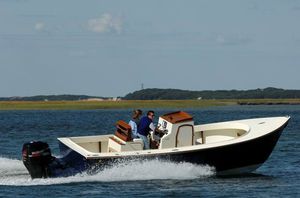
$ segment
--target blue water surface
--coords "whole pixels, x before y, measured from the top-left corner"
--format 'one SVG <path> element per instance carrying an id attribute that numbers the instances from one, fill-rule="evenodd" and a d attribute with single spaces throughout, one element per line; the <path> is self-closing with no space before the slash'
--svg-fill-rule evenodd
<path id="1" fill-rule="evenodd" d="M 47 141 L 55 155 L 59 155 L 57 137 L 109 134 L 114 132 L 116 120 L 122 120 L 129 121 L 132 109 L 120 110 L 46 111 L 0 111 L 0 197 L 45 197 L 49 196 L 62 197 L 141 197 L 258 197 L 300 197 L 300 142 L 300 105 L 293 105 L 269 106 L 231 106 L 190 109 L 183 109 L 194 116 L 195 124 L 199 124 L 250 118 L 291 115 L 291 121 L 284 131 L 271 156 L 264 164 L 252 174 L 235 177 L 220 178 L 215 176 L 209 167 L 195 165 L 187 163 L 177 164 L 170 162 L 151 161 L 147 162 L 135 162 L 125 165 L 118 165 L 111 169 L 106 169 L 96 175 L 92 176 L 83 174 L 65 178 L 31 180 L 21 161 L 21 150 L 23 143 L 33 140 Z M 180 109 L 154 109 L 157 116 L 162 114 Z"/>

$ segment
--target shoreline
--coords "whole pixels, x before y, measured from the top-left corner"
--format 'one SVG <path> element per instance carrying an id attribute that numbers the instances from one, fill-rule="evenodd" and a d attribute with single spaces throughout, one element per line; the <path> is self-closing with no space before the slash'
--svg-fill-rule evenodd
<path id="1" fill-rule="evenodd" d="M 243 106 L 248 105 L 250 105 L 248 106 L 253 105 L 300 105 L 300 102 L 295 103 L 291 103 L 287 102 L 288 103 L 280 102 L 256 102 L 258 103 L 250 102 L 241 102 L 237 104 Z"/>
<path id="2" fill-rule="evenodd" d="M 222 100 L 132 100 L 110 101 L 0 101 L 0 111 L 3 110 L 84 110 L 107 109 L 118 109 L 141 108 L 199 108 L 215 106 L 239 105 L 243 106 L 244 105 L 300 105 L 300 99 L 250 99 L 234 100 L 224 99 Z"/>

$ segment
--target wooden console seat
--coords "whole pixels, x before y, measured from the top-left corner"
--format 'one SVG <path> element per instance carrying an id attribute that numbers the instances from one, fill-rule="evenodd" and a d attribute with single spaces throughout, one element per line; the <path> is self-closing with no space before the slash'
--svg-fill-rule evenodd
<path id="1" fill-rule="evenodd" d="M 120 120 L 116 123 L 116 128 L 117 128 L 115 133 L 114 136 L 110 137 L 108 143 L 108 152 L 116 152 L 129 151 L 133 151 L 142 150 L 143 148 L 143 141 L 140 139 L 132 139 L 131 134 L 131 126 L 124 121 Z"/>

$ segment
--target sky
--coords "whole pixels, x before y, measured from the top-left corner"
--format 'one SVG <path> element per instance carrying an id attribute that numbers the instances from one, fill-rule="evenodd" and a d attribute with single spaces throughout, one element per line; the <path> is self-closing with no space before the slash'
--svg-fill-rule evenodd
<path id="1" fill-rule="evenodd" d="M 271 87 L 290 89 L 300 89 L 300 1 L 296 0 L 174 0 L 50 0 L 0 0 L 0 97 L 63 94 L 83 94 L 97 96 L 124 96 L 128 93 L 141 89 L 142 83 L 144 88 L 171 88 L 189 90 L 242 90 Z"/>

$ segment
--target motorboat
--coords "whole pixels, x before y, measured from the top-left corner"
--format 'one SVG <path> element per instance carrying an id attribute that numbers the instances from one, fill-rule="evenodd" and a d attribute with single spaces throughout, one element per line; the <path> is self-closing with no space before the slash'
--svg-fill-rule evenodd
<path id="1" fill-rule="evenodd" d="M 202 165 L 208 165 L 214 167 L 216 175 L 235 175 L 253 172 L 267 160 L 275 146 L 283 130 L 287 125 L 290 119 L 290 116 L 280 117 L 255 118 L 198 125 L 194 125 L 194 120 L 192 116 L 186 112 L 182 111 L 178 111 L 163 115 L 159 117 L 156 131 L 151 131 L 149 138 L 151 145 L 151 150 L 143 150 L 144 145 L 142 139 L 132 139 L 130 126 L 125 122 L 121 120 L 116 123 L 116 130 L 114 134 L 89 136 L 69 137 L 58 137 L 60 153 L 60 157 L 56 157 L 52 156 L 51 151 L 47 143 L 39 141 L 33 141 L 24 144 L 22 150 L 23 162 L 32 178 L 62 177 L 69 176 L 84 172 L 92 174 L 108 166 L 112 166 L 117 163 L 124 162 L 129 162 L 133 160 L 150 160 L 154 159 L 165 160 L 177 163 L 185 162 Z"/>

